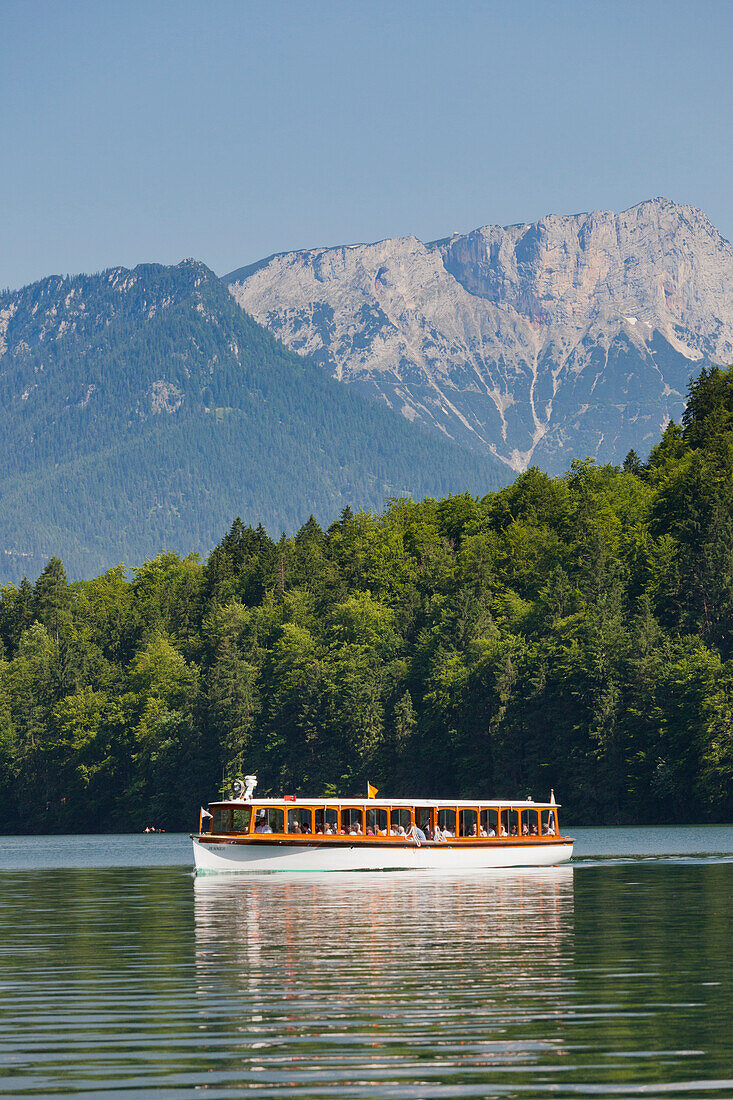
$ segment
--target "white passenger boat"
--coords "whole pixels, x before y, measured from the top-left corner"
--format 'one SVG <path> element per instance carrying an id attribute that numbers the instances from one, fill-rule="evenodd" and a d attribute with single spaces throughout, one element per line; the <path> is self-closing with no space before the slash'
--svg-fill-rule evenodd
<path id="1" fill-rule="evenodd" d="M 210 803 L 208 812 L 202 809 L 199 832 L 192 835 L 196 872 L 206 872 L 430 870 L 454 873 L 495 868 L 552 865 L 571 859 L 574 840 L 560 835 L 557 804 L 553 795 L 548 803 L 502 800 L 350 799 L 285 796 L 281 798 L 254 798 L 255 777 L 250 777 L 234 799 Z"/>

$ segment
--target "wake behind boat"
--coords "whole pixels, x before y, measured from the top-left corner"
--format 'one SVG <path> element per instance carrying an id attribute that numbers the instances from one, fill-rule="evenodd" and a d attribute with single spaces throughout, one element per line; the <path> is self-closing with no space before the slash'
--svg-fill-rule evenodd
<path id="1" fill-rule="evenodd" d="M 199 832 L 192 835 L 196 872 L 201 873 L 221 872 L 398 870 L 469 871 L 503 867 L 548 866 L 571 859 L 574 840 L 560 835 L 557 804 L 552 795 L 550 802 L 404 799 L 378 799 L 373 787 L 367 799 L 349 799 L 290 796 L 254 799 L 255 776 L 248 776 L 233 799 L 210 803 L 208 811 L 201 811 Z"/>

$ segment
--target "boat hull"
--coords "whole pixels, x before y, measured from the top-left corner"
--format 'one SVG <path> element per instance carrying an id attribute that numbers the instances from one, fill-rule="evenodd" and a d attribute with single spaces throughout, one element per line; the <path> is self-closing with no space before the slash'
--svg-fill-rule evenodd
<path id="1" fill-rule="evenodd" d="M 283 871 L 367 871 L 426 870 L 452 873 L 513 867 L 549 866 L 569 860 L 573 851 L 573 840 L 542 841 L 538 843 L 450 846 L 435 844 L 380 845 L 332 843 L 291 844 L 238 842 L 209 842 L 194 837 L 193 845 L 196 874 Z"/>

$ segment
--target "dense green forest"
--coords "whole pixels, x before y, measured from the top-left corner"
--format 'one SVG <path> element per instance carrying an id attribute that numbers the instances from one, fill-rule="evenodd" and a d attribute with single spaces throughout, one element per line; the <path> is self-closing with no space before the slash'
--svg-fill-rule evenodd
<path id="1" fill-rule="evenodd" d="M 363 507 L 381 507 L 386 496 L 410 491 L 416 498 L 465 490 L 480 493 L 507 483 L 507 470 L 498 460 L 475 455 L 330 378 L 316 362 L 289 351 L 238 306 L 219 279 L 201 263 L 186 261 L 174 267 L 151 264 L 88 276 L 46 279 L 15 293 L 0 294 L 0 320 L 9 318 L 0 339 L 0 580 L 17 582 L 40 571 L 53 554 L 63 558 L 69 578 L 89 577 L 119 561 L 141 561 L 162 549 L 209 552 L 236 513 L 273 531 L 296 531 L 312 512 L 325 523 L 353 500 Z"/>
<path id="2" fill-rule="evenodd" d="M 246 770 L 258 772 L 261 791 L 361 793 L 368 777 L 387 794 L 547 796 L 552 785 L 564 804 L 567 822 L 670 822 L 730 820 L 733 808 L 733 371 L 713 369 L 693 382 L 682 425 L 670 424 L 645 464 L 632 451 L 621 469 L 579 460 L 565 477 L 551 478 L 532 468 L 505 488 L 477 499 L 467 494 L 435 500 L 390 499 L 381 515 L 345 510 L 326 532 L 311 518 L 294 537 L 277 541 L 237 520 L 205 562 L 166 553 L 127 574 L 122 566 L 91 580 L 68 584 L 61 561 L 52 559 L 34 585 L 5 586 L 0 603 L 0 828 L 5 831 L 138 829 L 147 824 L 183 830 L 196 824 L 198 807 Z"/>

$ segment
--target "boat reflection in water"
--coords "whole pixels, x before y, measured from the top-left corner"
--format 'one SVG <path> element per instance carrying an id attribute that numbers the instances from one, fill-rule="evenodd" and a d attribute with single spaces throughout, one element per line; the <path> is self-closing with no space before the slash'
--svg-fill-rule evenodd
<path id="1" fill-rule="evenodd" d="M 237 1058 L 238 1083 L 306 1088 L 312 1095 L 328 1087 L 342 1088 L 341 1095 L 355 1095 L 366 1088 L 393 1095 L 400 1082 L 485 1081 L 488 1067 L 531 1065 L 564 1044 L 564 1017 L 573 995 L 573 868 L 551 867 L 455 876 L 425 874 L 253 875 L 246 877 L 198 877 L 194 880 L 197 980 L 208 1026 Z"/>

